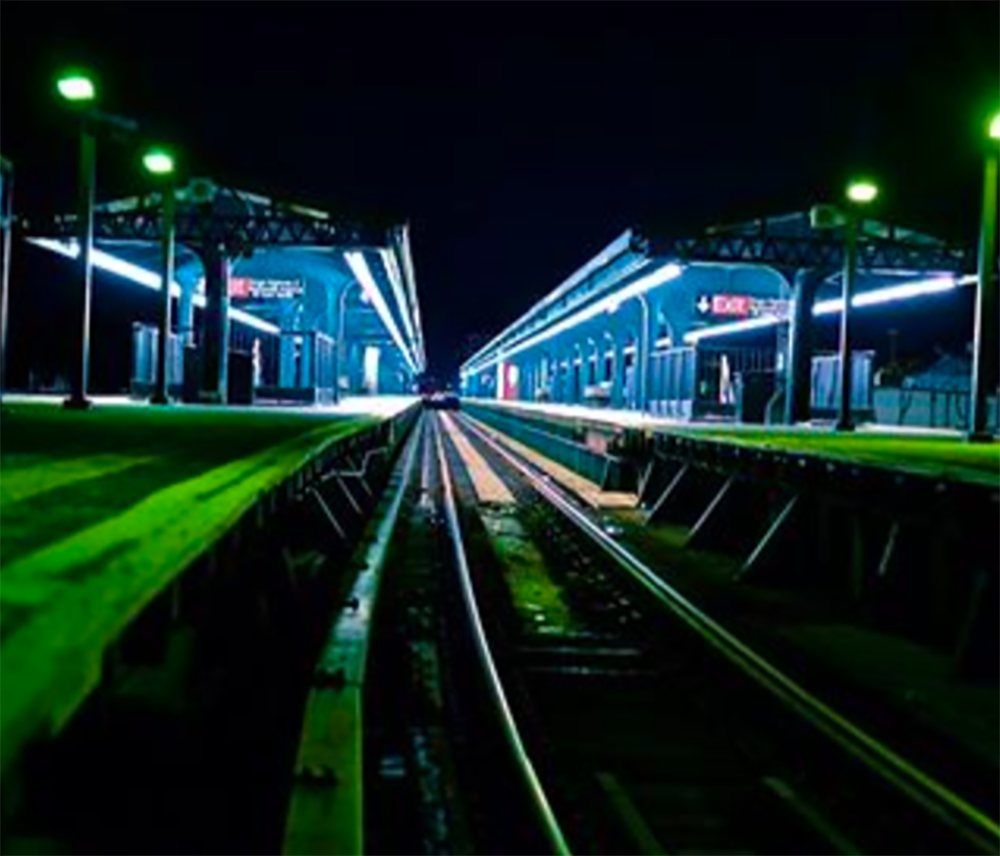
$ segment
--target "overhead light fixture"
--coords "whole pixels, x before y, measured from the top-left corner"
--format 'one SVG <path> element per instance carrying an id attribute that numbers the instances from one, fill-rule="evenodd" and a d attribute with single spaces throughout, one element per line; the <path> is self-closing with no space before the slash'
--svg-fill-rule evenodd
<path id="1" fill-rule="evenodd" d="M 146 153 L 143 157 L 143 165 L 146 170 L 154 175 L 168 175 L 174 172 L 174 159 L 170 154 L 160 149 L 154 149 Z"/>
<path id="2" fill-rule="evenodd" d="M 591 319 L 601 314 L 608 312 L 627 301 L 680 276 L 684 269 L 676 263 L 668 263 L 656 269 L 621 289 L 579 310 L 568 317 L 498 353 L 489 359 L 475 365 L 466 364 L 466 368 L 473 373 L 490 367 Z"/>
<path id="3" fill-rule="evenodd" d="M 875 200 L 879 192 L 877 185 L 870 181 L 866 180 L 858 180 L 849 183 L 846 193 L 848 199 L 852 202 L 862 204 L 866 204 Z"/>
<path id="4" fill-rule="evenodd" d="M 57 80 L 56 87 L 61 97 L 71 102 L 80 103 L 93 101 L 96 97 L 96 89 L 92 79 L 85 74 L 77 72 L 67 72 Z"/>
<path id="5" fill-rule="evenodd" d="M 405 344 L 383 296 L 374 279 L 363 252 L 355 250 L 344 253 L 345 259 L 352 272 L 362 288 L 363 293 L 368 297 L 400 352 L 413 372 L 419 371 L 416 363 Z"/>
<path id="6" fill-rule="evenodd" d="M 926 295 L 946 292 L 955 289 L 962 280 L 957 280 L 953 277 L 945 276 L 871 290 L 855 295 L 852 299 L 852 308 L 885 304 Z M 784 320 L 774 316 L 768 316 L 721 324 L 689 332 L 684 337 L 685 343 L 692 344 L 703 339 L 746 332 L 776 325 Z M 814 303 L 812 314 L 817 317 L 841 313 L 843 306 L 843 299 L 837 298 Z"/>
<path id="7" fill-rule="evenodd" d="M 91 261 L 95 267 L 151 289 L 158 291 L 162 288 L 162 277 L 156 273 L 96 248 L 91 250 Z M 266 333 L 280 334 L 280 327 L 243 310 L 230 308 L 229 313 L 232 319 Z M 72 259 L 78 258 L 80 246 L 75 242 L 66 243 L 46 238 L 28 238 L 30 243 Z M 199 308 L 205 308 L 207 301 L 205 294 L 196 292 L 193 296 L 193 304 Z M 171 295 L 179 297 L 183 289 L 176 281 L 171 284 Z"/>
<path id="8" fill-rule="evenodd" d="M 940 277 L 933 279 L 923 280 L 871 290 L 854 295 L 851 302 L 852 307 L 860 307 L 890 303 L 915 297 L 949 291 L 957 287 L 954 277 Z M 843 307 L 843 300 L 839 298 L 819 302 L 813 306 L 813 316 L 839 313 Z"/>

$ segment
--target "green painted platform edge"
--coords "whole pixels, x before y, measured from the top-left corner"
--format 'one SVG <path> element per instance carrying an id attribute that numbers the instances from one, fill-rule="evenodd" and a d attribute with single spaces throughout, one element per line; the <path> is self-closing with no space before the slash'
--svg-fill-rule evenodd
<path id="1" fill-rule="evenodd" d="M 270 490 L 340 440 L 380 423 L 379 418 L 363 418 L 321 427 L 156 492 L 127 511 L 14 562 L 0 575 L 0 603 L 41 610 L 0 645 L 0 768 L 5 773 L 28 739 L 57 732 L 100 680 L 105 649 L 130 621 L 166 586 L 235 524 L 263 492 Z M 101 570 L 82 584 L 65 579 L 96 567 Z M 191 499 L 202 503 L 194 512 Z"/>

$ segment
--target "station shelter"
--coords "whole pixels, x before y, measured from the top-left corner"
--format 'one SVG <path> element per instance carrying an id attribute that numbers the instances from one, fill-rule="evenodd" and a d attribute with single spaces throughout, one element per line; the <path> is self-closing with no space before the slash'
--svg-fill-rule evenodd
<path id="1" fill-rule="evenodd" d="M 818 222 L 814 211 L 710 229 L 696 239 L 675 239 L 631 228 L 466 360 L 459 371 L 464 396 L 622 408 L 685 420 L 740 417 L 744 421 L 792 422 L 834 414 L 839 396 L 839 355 L 814 352 L 814 317 L 840 313 L 845 240 L 839 230 Z M 852 307 L 914 298 L 968 284 L 969 255 L 931 236 L 873 220 L 860 221 L 858 266 Z M 862 416 L 871 413 L 873 353 L 852 349 L 852 408 Z M 748 347 L 741 332 L 760 330 Z"/>
<path id="2" fill-rule="evenodd" d="M 407 225 L 397 223 L 342 221 L 322 211 L 219 185 L 207 179 L 197 179 L 175 190 L 175 257 L 171 335 L 167 350 L 168 384 L 173 395 L 187 401 L 247 403 L 255 399 L 330 404 L 345 395 L 411 393 L 425 368 L 424 344 Z M 159 290 L 161 286 L 162 194 L 156 193 L 98 204 L 95 209 L 95 238 L 92 259 L 95 267 Z M 148 396 L 156 384 L 159 329 L 156 324 L 134 323 L 131 391 L 137 396 Z M 72 214 L 33 225 L 28 241 L 57 253 L 77 258 L 76 219 Z"/>

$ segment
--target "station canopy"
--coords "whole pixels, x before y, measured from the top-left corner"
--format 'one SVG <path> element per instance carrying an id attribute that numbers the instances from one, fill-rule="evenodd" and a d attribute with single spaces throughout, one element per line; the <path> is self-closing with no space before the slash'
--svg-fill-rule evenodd
<path id="1" fill-rule="evenodd" d="M 817 293 L 814 314 L 839 313 L 844 261 L 843 222 L 830 221 L 829 208 L 825 213 L 800 212 L 724 226 L 713 226 L 694 238 L 675 238 L 647 227 L 630 228 L 464 362 L 462 374 L 476 373 L 551 331 L 592 317 L 595 312 L 661 286 L 674 290 L 693 290 L 704 283 L 708 268 L 758 272 L 779 284 L 774 287 L 789 294 L 797 271 L 814 270 L 824 274 L 824 283 Z M 932 236 L 911 229 L 871 219 L 861 219 L 858 226 L 858 264 L 854 306 L 909 298 L 945 290 L 973 281 L 974 254 Z M 738 332 L 741 323 L 719 324 L 711 332 Z M 777 322 L 780 318 L 753 319 L 755 327 Z M 687 275 L 700 271 L 702 276 Z"/>
<path id="2" fill-rule="evenodd" d="M 196 306 L 206 304 L 204 265 L 198 250 L 212 243 L 222 248 L 229 261 L 229 296 L 233 318 L 266 331 L 317 329 L 336 337 L 340 308 L 347 314 L 346 332 L 353 340 L 384 340 L 396 347 L 413 375 L 425 371 L 425 353 L 407 224 L 338 218 L 328 212 L 217 184 L 209 179 L 197 179 L 175 190 L 175 295 L 190 294 Z M 158 192 L 95 204 L 93 265 L 152 288 L 160 288 L 163 195 Z M 63 214 L 25 227 L 26 238 L 35 245 L 72 257 L 78 256 L 76 214 Z"/>

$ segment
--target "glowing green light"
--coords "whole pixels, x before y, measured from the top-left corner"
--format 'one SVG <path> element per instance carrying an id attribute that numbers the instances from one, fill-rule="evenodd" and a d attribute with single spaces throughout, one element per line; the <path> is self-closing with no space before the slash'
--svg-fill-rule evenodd
<path id="1" fill-rule="evenodd" d="M 95 99 L 96 93 L 93 81 L 89 78 L 81 74 L 74 73 L 62 76 L 57 82 L 57 88 L 60 95 L 68 101 L 77 102 L 91 101 Z"/>
<path id="2" fill-rule="evenodd" d="M 995 140 L 1000 140 L 1000 114 L 997 114 L 992 120 L 989 127 L 989 137 Z"/>
<path id="3" fill-rule="evenodd" d="M 143 160 L 143 164 L 146 170 L 153 174 L 162 175 L 172 173 L 174 169 L 174 162 L 172 156 L 161 150 L 151 150 L 144 155 Z"/>
<path id="4" fill-rule="evenodd" d="M 847 189 L 847 197 L 852 201 L 858 203 L 868 203 L 874 200 L 878 194 L 878 188 L 874 183 L 867 181 L 855 181 L 850 184 Z"/>

